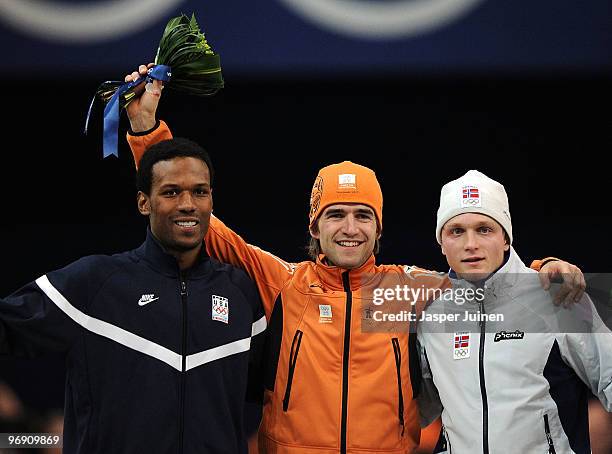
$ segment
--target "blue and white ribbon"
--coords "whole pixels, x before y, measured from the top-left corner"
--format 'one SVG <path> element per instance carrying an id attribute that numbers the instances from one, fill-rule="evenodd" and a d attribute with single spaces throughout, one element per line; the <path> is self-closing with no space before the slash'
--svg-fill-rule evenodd
<path id="1" fill-rule="evenodd" d="M 103 129 L 103 157 L 105 158 L 111 155 L 118 157 L 118 133 L 120 114 L 120 97 L 129 90 L 137 86 L 143 82 L 143 77 L 136 80 L 125 84 L 119 87 L 106 106 L 104 110 Z M 156 65 L 148 70 L 148 74 L 144 83 L 149 83 L 156 79 L 165 82 L 171 81 L 171 70 L 170 66 L 164 65 Z M 85 129 L 87 133 L 87 129 L 93 101 L 88 113 Z"/>

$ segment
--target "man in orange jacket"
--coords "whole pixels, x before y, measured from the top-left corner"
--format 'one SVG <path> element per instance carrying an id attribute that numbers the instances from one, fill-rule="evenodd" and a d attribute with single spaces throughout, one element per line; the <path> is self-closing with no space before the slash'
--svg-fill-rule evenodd
<path id="1" fill-rule="evenodd" d="M 418 391 L 420 376 L 414 334 L 407 329 L 400 333 L 368 329 L 372 324 L 367 314 L 372 307 L 372 290 L 390 287 L 390 281 L 411 289 L 444 289 L 450 283 L 445 275 L 407 266 L 376 265 L 374 256 L 382 230 L 382 193 L 374 172 L 365 167 L 346 161 L 321 168 L 314 184 L 310 201 L 309 228 L 312 238 L 310 250 L 313 260 L 295 264 L 286 262 L 246 242 L 217 218 L 213 217 L 205 241 L 211 256 L 243 268 L 257 283 L 269 321 L 264 370 L 265 393 L 263 419 L 259 434 L 259 450 L 266 453 L 323 454 L 372 452 L 395 454 L 414 452 L 418 446 L 420 432 L 415 397 Z M 172 136 L 165 123 L 156 120 L 155 114 L 161 93 L 161 84 L 155 81 L 140 98 L 133 101 L 127 108 L 132 130 L 128 139 L 137 164 L 149 145 Z M 546 266 L 549 273 L 577 271 L 572 265 L 558 261 Z M 571 297 L 584 286 L 579 273 Z M 426 300 L 420 299 L 411 306 L 420 307 Z M 126 77 L 126 81 L 139 76 L 135 73 Z M 146 67 L 141 65 L 139 72 L 144 75 Z"/>

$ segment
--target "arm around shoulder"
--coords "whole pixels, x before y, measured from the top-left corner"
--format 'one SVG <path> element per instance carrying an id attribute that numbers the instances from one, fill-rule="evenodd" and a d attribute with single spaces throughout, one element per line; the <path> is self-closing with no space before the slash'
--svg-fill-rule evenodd
<path id="1" fill-rule="evenodd" d="M 222 262 L 231 264 L 245 271 L 254 280 L 259 292 L 267 316 L 270 316 L 272 308 L 281 289 L 293 275 L 295 265 L 287 262 L 270 253 L 248 243 L 239 235 L 227 226 L 218 218 L 212 215 L 208 232 L 205 238 L 206 246 L 210 256 Z"/>
<path id="2" fill-rule="evenodd" d="M 148 130 L 140 132 L 136 132 L 128 131 L 126 135 L 127 136 L 127 140 L 133 155 L 136 167 L 138 168 L 139 163 L 147 148 L 156 143 L 166 140 L 172 139 L 172 134 L 166 123 L 162 120 L 157 120 L 154 127 Z"/>

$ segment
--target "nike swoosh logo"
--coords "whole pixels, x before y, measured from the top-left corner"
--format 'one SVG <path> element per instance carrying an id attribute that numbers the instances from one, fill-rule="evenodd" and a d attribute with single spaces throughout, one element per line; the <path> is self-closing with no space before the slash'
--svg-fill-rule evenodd
<path id="1" fill-rule="evenodd" d="M 138 301 L 138 305 L 141 306 L 143 306 L 150 303 L 155 301 L 159 299 L 159 297 L 152 299 L 143 301 L 141 300 Z"/>

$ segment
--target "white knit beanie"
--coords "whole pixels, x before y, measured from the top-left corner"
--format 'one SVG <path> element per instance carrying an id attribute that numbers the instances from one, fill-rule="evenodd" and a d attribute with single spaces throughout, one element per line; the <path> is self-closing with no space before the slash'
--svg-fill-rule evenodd
<path id="1" fill-rule="evenodd" d="M 440 196 L 440 204 L 437 214 L 436 239 L 441 245 L 441 231 L 446 222 L 455 216 L 465 213 L 481 213 L 494 219 L 503 227 L 512 242 L 512 227 L 508 199 L 504 186 L 476 170 L 470 170 L 463 176 L 446 184 L 442 188 Z"/>

